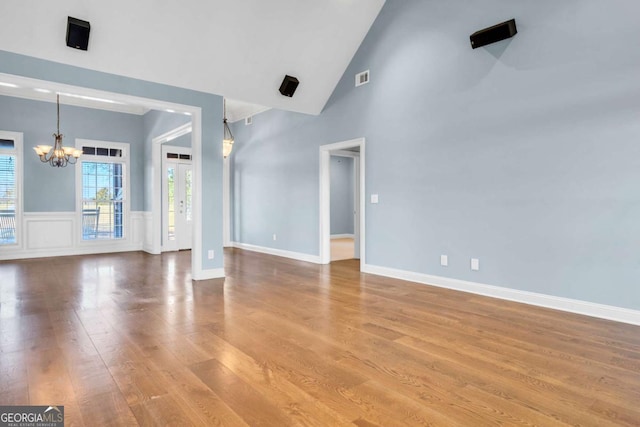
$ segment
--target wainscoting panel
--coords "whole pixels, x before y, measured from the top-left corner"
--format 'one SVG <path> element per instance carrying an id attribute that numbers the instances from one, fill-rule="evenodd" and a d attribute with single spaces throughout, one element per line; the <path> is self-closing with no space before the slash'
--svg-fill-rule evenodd
<path id="1" fill-rule="evenodd" d="M 151 212 L 142 212 L 143 228 L 144 232 L 143 249 L 146 252 L 150 253 L 154 253 L 153 242 L 153 217 Z"/>
<path id="2" fill-rule="evenodd" d="M 73 248 L 74 244 L 74 235 L 76 220 L 76 213 L 64 213 L 29 213 L 24 215 L 24 226 L 27 250 L 41 250 L 45 249 L 58 250 Z"/>
<path id="3" fill-rule="evenodd" d="M 145 241 L 145 225 L 144 212 L 130 212 L 130 222 L 131 226 L 129 231 L 133 245 L 142 249 Z"/>
<path id="4" fill-rule="evenodd" d="M 28 212 L 23 214 L 20 231 L 18 231 L 19 241 L 17 245 L 0 246 L 0 260 L 5 260 L 59 256 L 134 251 L 142 250 L 146 240 L 146 227 L 145 212 L 130 212 L 126 237 L 120 240 L 109 240 L 81 241 L 80 218 L 76 212 Z"/>

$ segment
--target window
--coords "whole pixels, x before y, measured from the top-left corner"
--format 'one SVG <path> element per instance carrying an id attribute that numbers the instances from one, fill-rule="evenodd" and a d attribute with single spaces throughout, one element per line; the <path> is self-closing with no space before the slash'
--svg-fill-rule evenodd
<path id="1" fill-rule="evenodd" d="M 20 200 L 21 196 L 20 189 L 20 164 L 22 134 L 10 132 L 4 132 L 0 131 L 0 247 L 10 245 L 14 245 L 18 244 L 18 236 L 20 220 Z"/>
<path id="2" fill-rule="evenodd" d="M 82 145 L 83 156 L 80 158 L 81 190 L 82 239 L 86 241 L 91 240 L 117 240 L 125 237 L 126 212 L 128 212 L 127 201 L 127 188 L 128 144 L 90 141 Z"/>

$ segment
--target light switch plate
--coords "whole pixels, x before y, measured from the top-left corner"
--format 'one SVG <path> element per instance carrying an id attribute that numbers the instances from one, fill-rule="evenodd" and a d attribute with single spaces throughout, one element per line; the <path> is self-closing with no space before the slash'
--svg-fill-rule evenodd
<path id="1" fill-rule="evenodd" d="M 441 267 L 442 266 L 448 266 L 448 256 L 446 255 L 441 255 L 440 260 Z"/>
<path id="2" fill-rule="evenodd" d="M 476 271 L 480 270 L 479 269 L 479 259 L 472 258 L 471 261 L 471 270 Z"/>
<path id="3" fill-rule="evenodd" d="M 214 250 L 208 250 L 208 259 L 214 259 Z"/>
<path id="4" fill-rule="evenodd" d="M 371 194 L 371 202 L 372 204 L 376 204 L 380 201 L 379 200 L 378 194 Z"/>

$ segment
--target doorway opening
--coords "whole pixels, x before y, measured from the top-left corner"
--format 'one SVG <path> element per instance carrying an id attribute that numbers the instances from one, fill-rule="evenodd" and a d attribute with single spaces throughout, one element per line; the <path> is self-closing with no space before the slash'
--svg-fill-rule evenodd
<path id="1" fill-rule="evenodd" d="M 365 143 L 363 138 L 320 146 L 320 263 L 325 264 L 339 260 L 356 258 L 360 260 L 361 269 L 365 262 L 365 221 L 364 197 L 365 171 L 364 165 Z"/>
<path id="2" fill-rule="evenodd" d="M 356 251 L 356 230 L 358 207 L 357 186 L 357 171 L 359 164 L 359 146 L 351 149 L 330 152 L 330 240 L 331 262 L 336 261 L 359 258 L 359 254 Z"/>

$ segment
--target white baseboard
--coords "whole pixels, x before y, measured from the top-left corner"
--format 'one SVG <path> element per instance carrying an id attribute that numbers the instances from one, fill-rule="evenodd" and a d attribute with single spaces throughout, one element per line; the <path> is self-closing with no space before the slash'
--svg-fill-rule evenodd
<path id="1" fill-rule="evenodd" d="M 365 264 L 362 268 L 362 272 L 420 283 L 455 290 L 538 306 L 600 318 L 636 325 L 640 325 L 640 311 L 578 300 L 513 289 L 443 277 Z"/>
<path id="2" fill-rule="evenodd" d="M 350 238 L 354 238 L 354 234 L 333 234 L 329 237 L 332 239 Z"/>
<path id="3" fill-rule="evenodd" d="M 318 264 L 320 264 L 320 256 L 307 254 L 266 247 L 236 242 L 230 242 L 233 247 L 245 250 L 262 253 L 277 256 L 303 261 Z"/>
<path id="4" fill-rule="evenodd" d="M 198 281 L 214 279 L 221 278 L 225 278 L 225 273 L 224 268 L 213 269 L 203 270 L 199 272 L 194 272 L 191 279 Z"/>
<path id="5" fill-rule="evenodd" d="M 141 250 L 151 255 L 159 255 L 163 252 L 159 251 L 156 251 L 154 247 L 144 245 Z"/>

